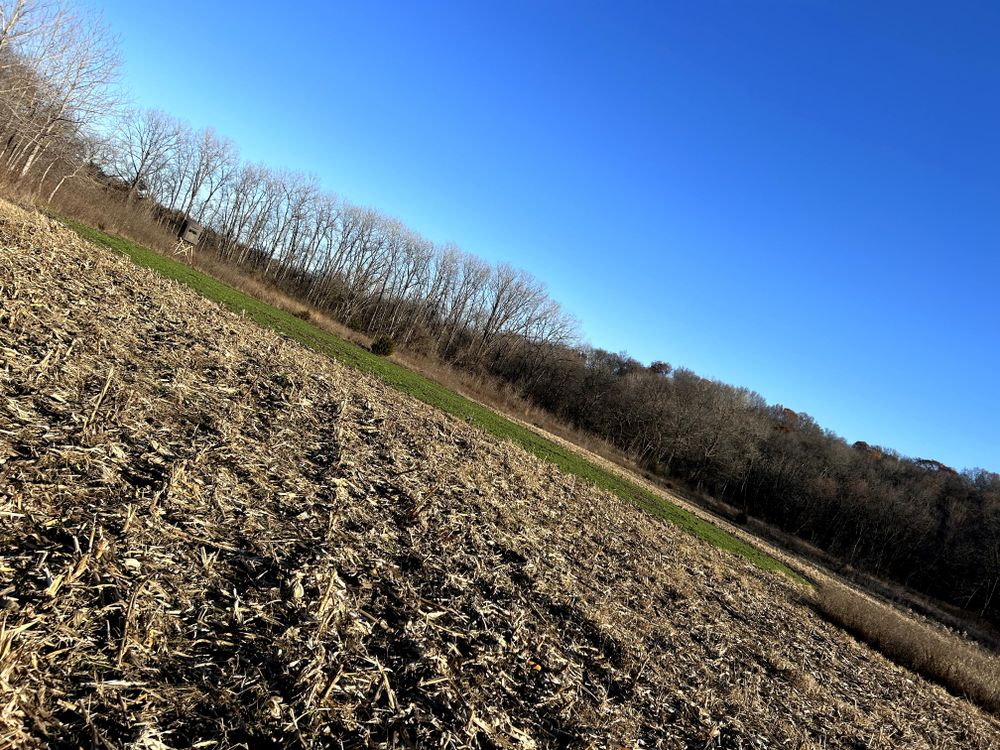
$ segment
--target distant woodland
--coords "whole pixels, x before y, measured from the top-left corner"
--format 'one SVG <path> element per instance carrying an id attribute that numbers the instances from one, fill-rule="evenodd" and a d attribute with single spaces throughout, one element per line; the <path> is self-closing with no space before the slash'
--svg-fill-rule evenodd
<path id="1" fill-rule="evenodd" d="M 659 362 L 646 365 L 630 357 L 582 345 L 575 322 L 531 275 L 504 264 L 491 264 L 455 246 L 434 244 L 390 217 L 323 190 L 311 176 L 242 161 L 236 145 L 210 128 L 197 130 L 163 112 L 126 107 L 115 76 L 119 61 L 114 40 L 101 23 L 70 4 L 32 0 L 0 0 L 0 174 L 10 190 L 66 213 L 106 216 L 110 228 L 122 230 L 144 223 L 174 233 L 185 216 L 195 218 L 208 228 L 197 251 L 258 277 L 360 331 L 390 338 L 399 346 L 502 381 L 559 420 L 610 443 L 642 467 L 695 491 L 710 495 L 822 549 L 845 565 L 910 587 L 1000 623 L 1000 475 L 983 470 L 958 472 L 934 460 L 904 457 L 888 448 L 844 441 L 806 415 L 769 403 L 753 391 L 702 378 L 686 369 Z"/>

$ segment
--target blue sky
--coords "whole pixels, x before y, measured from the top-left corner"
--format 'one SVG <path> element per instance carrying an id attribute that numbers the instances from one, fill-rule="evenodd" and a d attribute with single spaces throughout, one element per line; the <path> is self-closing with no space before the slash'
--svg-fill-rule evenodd
<path id="1" fill-rule="evenodd" d="M 232 136 L 247 158 L 316 173 L 328 189 L 398 217 L 434 241 L 452 241 L 488 259 L 510 261 L 546 281 L 554 297 L 580 318 L 588 341 L 648 361 L 658 358 L 740 386 L 812 416 L 850 441 L 861 439 L 961 467 L 1000 468 L 1000 3 L 795 1 L 418 3 L 412 2 L 223 3 L 90 0 L 122 39 L 125 83 L 138 101 Z"/>

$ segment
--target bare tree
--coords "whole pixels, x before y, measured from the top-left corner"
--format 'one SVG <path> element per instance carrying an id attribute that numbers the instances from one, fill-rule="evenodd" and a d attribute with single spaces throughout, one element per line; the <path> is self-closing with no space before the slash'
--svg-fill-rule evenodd
<path id="1" fill-rule="evenodd" d="M 47 59 L 43 69 L 44 88 L 49 92 L 48 100 L 38 109 L 34 118 L 34 129 L 24 143 L 19 178 L 25 177 L 41 154 L 64 133 L 75 133 L 82 126 L 109 111 L 115 100 L 112 86 L 115 81 L 120 60 L 115 44 L 105 26 L 73 11 L 62 16 L 63 27 L 59 32 L 63 41 L 58 54 Z"/>
<path id="2" fill-rule="evenodd" d="M 112 111 L 118 98 L 114 87 L 119 59 L 116 42 L 100 20 L 67 4 L 17 0 L 0 4 L 0 158 L 11 180 L 18 181 L 41 171 L 44 177 L 35 184 L 38 191 L 45 177 L 59 180 L 61 168 L 77 174 L 84 168 L 82 163 L 69 161 L 84 143 L 95 140 L 95 125 Z"/>
<path id="3" fill-rule="evenodd" d="M 178 122 L 161 111 L 153 109 L 129 110 L 121 119 L 115 132 L 115 145 L 111 166 L 113 172 L 125 186 L 129 203 L 149 188 L 151 182 L 167 169 L 181 142 L 182 128 Z"/>
<path id="4" fill-rule="evenodd" d="M 238 157 L 235 146 L 230 139 L 219 137 L 212 128 L 206 128 L 196 134 L 193 165 L 188 182 L 185 203 L 181 209 L 184 215 L 201 214 L 214 197 L 225 180 L 232 175 Z"/>

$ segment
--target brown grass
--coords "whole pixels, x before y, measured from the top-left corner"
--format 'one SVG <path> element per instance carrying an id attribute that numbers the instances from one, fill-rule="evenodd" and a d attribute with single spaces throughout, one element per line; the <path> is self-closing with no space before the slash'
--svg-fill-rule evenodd
<path id="1" fill-rule="evenodd" d="M 815 600 L 818 611 L 826 618 L 849 631 L 898 663 L 940 683 L 954 693 L 964 696 L 990 711 L 1000 714 L 1000 658 L 976 645 L 905 615 L 893 607 L 874 601 L 869 597 L 836 583 L 826 582 L 817 588 Z"/>

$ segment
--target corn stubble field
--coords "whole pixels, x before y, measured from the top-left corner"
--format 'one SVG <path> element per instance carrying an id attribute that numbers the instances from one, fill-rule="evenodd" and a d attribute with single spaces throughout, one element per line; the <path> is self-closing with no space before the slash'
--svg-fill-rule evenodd
<path id="1" fill-rule="evenodd" d="M 1000 723 L 982 711 L 887 660 L 815 614 L 803 586 L 713 546 L 556 467 L 270 331 L 77 236 L 47 218 L 1 203 L 0 216 L 0 747 L 127 748 L 338 747 L 988 748 L 1000 746 Z"/>

